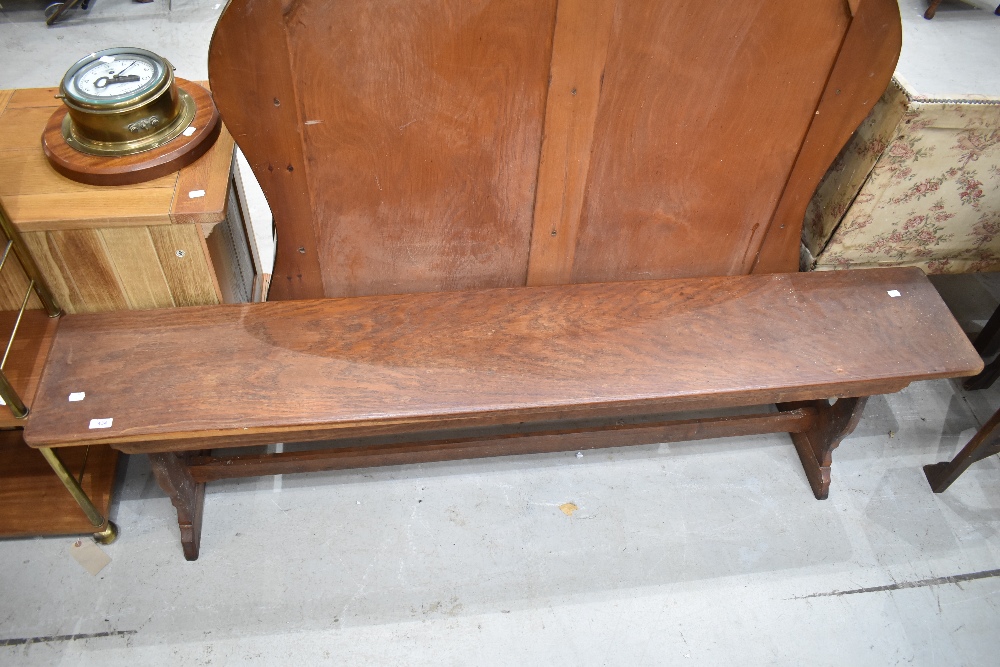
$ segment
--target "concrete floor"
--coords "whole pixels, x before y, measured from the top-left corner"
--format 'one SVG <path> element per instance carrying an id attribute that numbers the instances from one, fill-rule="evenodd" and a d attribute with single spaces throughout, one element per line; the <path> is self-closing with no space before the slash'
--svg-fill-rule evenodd
<path id="1" fill-rule="evenodd" d="M 995 665 L 1000 642 L 1000 464 L 995 457 L 975 465 L 944 495 L 931 494 L 920 466 L 951 458 L 1000 404 L 1000 389 L 965 394 L 951 381 L 916 383 L 900 394 L 872 399 L 857 430 L 835 453 L 832 494 L 826 502 L 814 501 L 788 436 L 762 436 L 571 454 L 543 455 L 247 480 L 209 485 L 201 560 L 189 564 L 182 559 L 173 508 L 155 484 L 144 456 L 127 458 L 113 517 L 123 529 L 120 541 L 103 549 L 113 561 L 93 577 L 70 557 L 71 538 L 0 540 L 0 665 L 226 664 L 538 664 Z M 187 78 L 204 78 L 204 52 L 218 8 L 215 2 L 136 5 L 120 0 L 95 0 L 94 9 L 48 31 L 40 24 L 42 3 L 4 0 L 0 24 L 0 87 L 53 85 L 77 56 L 125 40 L 167 55 Z M 997 276 L 960 276 L 936 282 L 968 331 L 980 327 L 1000 298 Z M 960 9 L 944 4 L 935 21 L 943 30 Z M 569 517 L 558 508 L 568 501 L 581 508 Z"/>

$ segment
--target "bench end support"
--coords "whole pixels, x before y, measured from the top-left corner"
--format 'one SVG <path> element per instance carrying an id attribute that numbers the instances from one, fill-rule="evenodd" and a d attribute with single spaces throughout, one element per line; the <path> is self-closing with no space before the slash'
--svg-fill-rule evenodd
<path id="1" fill-rule="evenodd" d="M 201 531 L 205 492 L 205 484 L 195 482 L 192 477 L 186 460 L 188 455 L 173 453 L 156 453 L 149 456 L 153 472 L 160 486 L 169 497 L 176 510 L 185 559 L 189 561 L 197 560 L 199 555 Z"/>
<path id="2" fill-rule="evenodd" d="M 860 419 L 868 397 L 839 398 L 832 406 L 824 400 L 783 403 L 778 404 L 779 410 L 784 411 L 807 407 L 816 408 L 819 414 L 815 426 L 803 433 L 790 433 L 815 497 L 820 501 L 828 498 L 831 480 L 832 451 L 839 445 L 841 441 L 855 429 Z"/>

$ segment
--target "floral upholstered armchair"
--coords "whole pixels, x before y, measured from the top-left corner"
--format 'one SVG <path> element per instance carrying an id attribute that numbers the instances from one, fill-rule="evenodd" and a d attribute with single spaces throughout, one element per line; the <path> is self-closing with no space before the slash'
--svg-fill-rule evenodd
<path id="1" fill-rule="evenodd" d="M 916 265 L 931 273 L 956 273 L 1000 270 L 1000 99 L 978 97 L 944 100 L 922 98 L 909 93 L 905 84 L 896 78 L 826 175 L 809 206 L 803 231 L 803 268 L 821 270 L 857 267 Z"/>

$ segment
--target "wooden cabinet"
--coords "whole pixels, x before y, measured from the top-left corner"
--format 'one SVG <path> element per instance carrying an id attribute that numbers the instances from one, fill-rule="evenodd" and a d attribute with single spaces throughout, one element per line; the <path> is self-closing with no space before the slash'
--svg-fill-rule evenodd
<path id="1" fill-rule="evenodd" d="M 63 177 L 50 167 L 42 152 L 39 140 L 46 121 L 59 104 L 55 88 L 0 91 L 0 197 L 59 303 L 69 313 L 200 305 L 253 300 L 261 294 L 258 263 L 246 229 L 232 173 L 234 142 L 225 127 L 209 152 L 195 163 L 168 176 L 135 185 L 104 187 L 80 184 Z M 0 276 L 0 310 L 17 309 L 26 287 L 24 275 L 15 270 Z"/>

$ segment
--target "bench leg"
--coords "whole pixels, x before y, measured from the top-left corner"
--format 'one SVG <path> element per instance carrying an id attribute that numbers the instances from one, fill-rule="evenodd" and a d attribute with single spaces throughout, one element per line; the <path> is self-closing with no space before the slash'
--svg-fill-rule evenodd
<path id="1" fill-rule="evenodd" d="M 149 454 L 152 469 L 160 486 L 169 497 L 177 512 L 182 546 L 186 560 L 191 561 L 197 560 L 199 553 L 205 490 L 205 483 L 195 483 L 186 462 L 186 455 L 173 453 Z"/>
<path id="2" fill-rule="evenodd" d="M 924 473 L 934 493 L 942 493 L 972 464 L 989 456 L 1000 453 L 1000 410 L 998 410 L 978 432 L 953 460 L 924 466 Z"/>
<path id="3" fill-rule="evenodd" d="M 790 433 L 816 499 L 823 500 L 828 498 L 831 478 L 830 471 L 832 460 L 832 451 L 839 445 L 843 438 L 850 434 L 857 426 L 867 401 L 867 397 L 839 398 L 832 406 L 823 400 L 786 403 L 777 404 L 780 411 L 784 411 L 807 407 L 816 408 L 819 412 L 815 426 L 803 433 Z"/>

